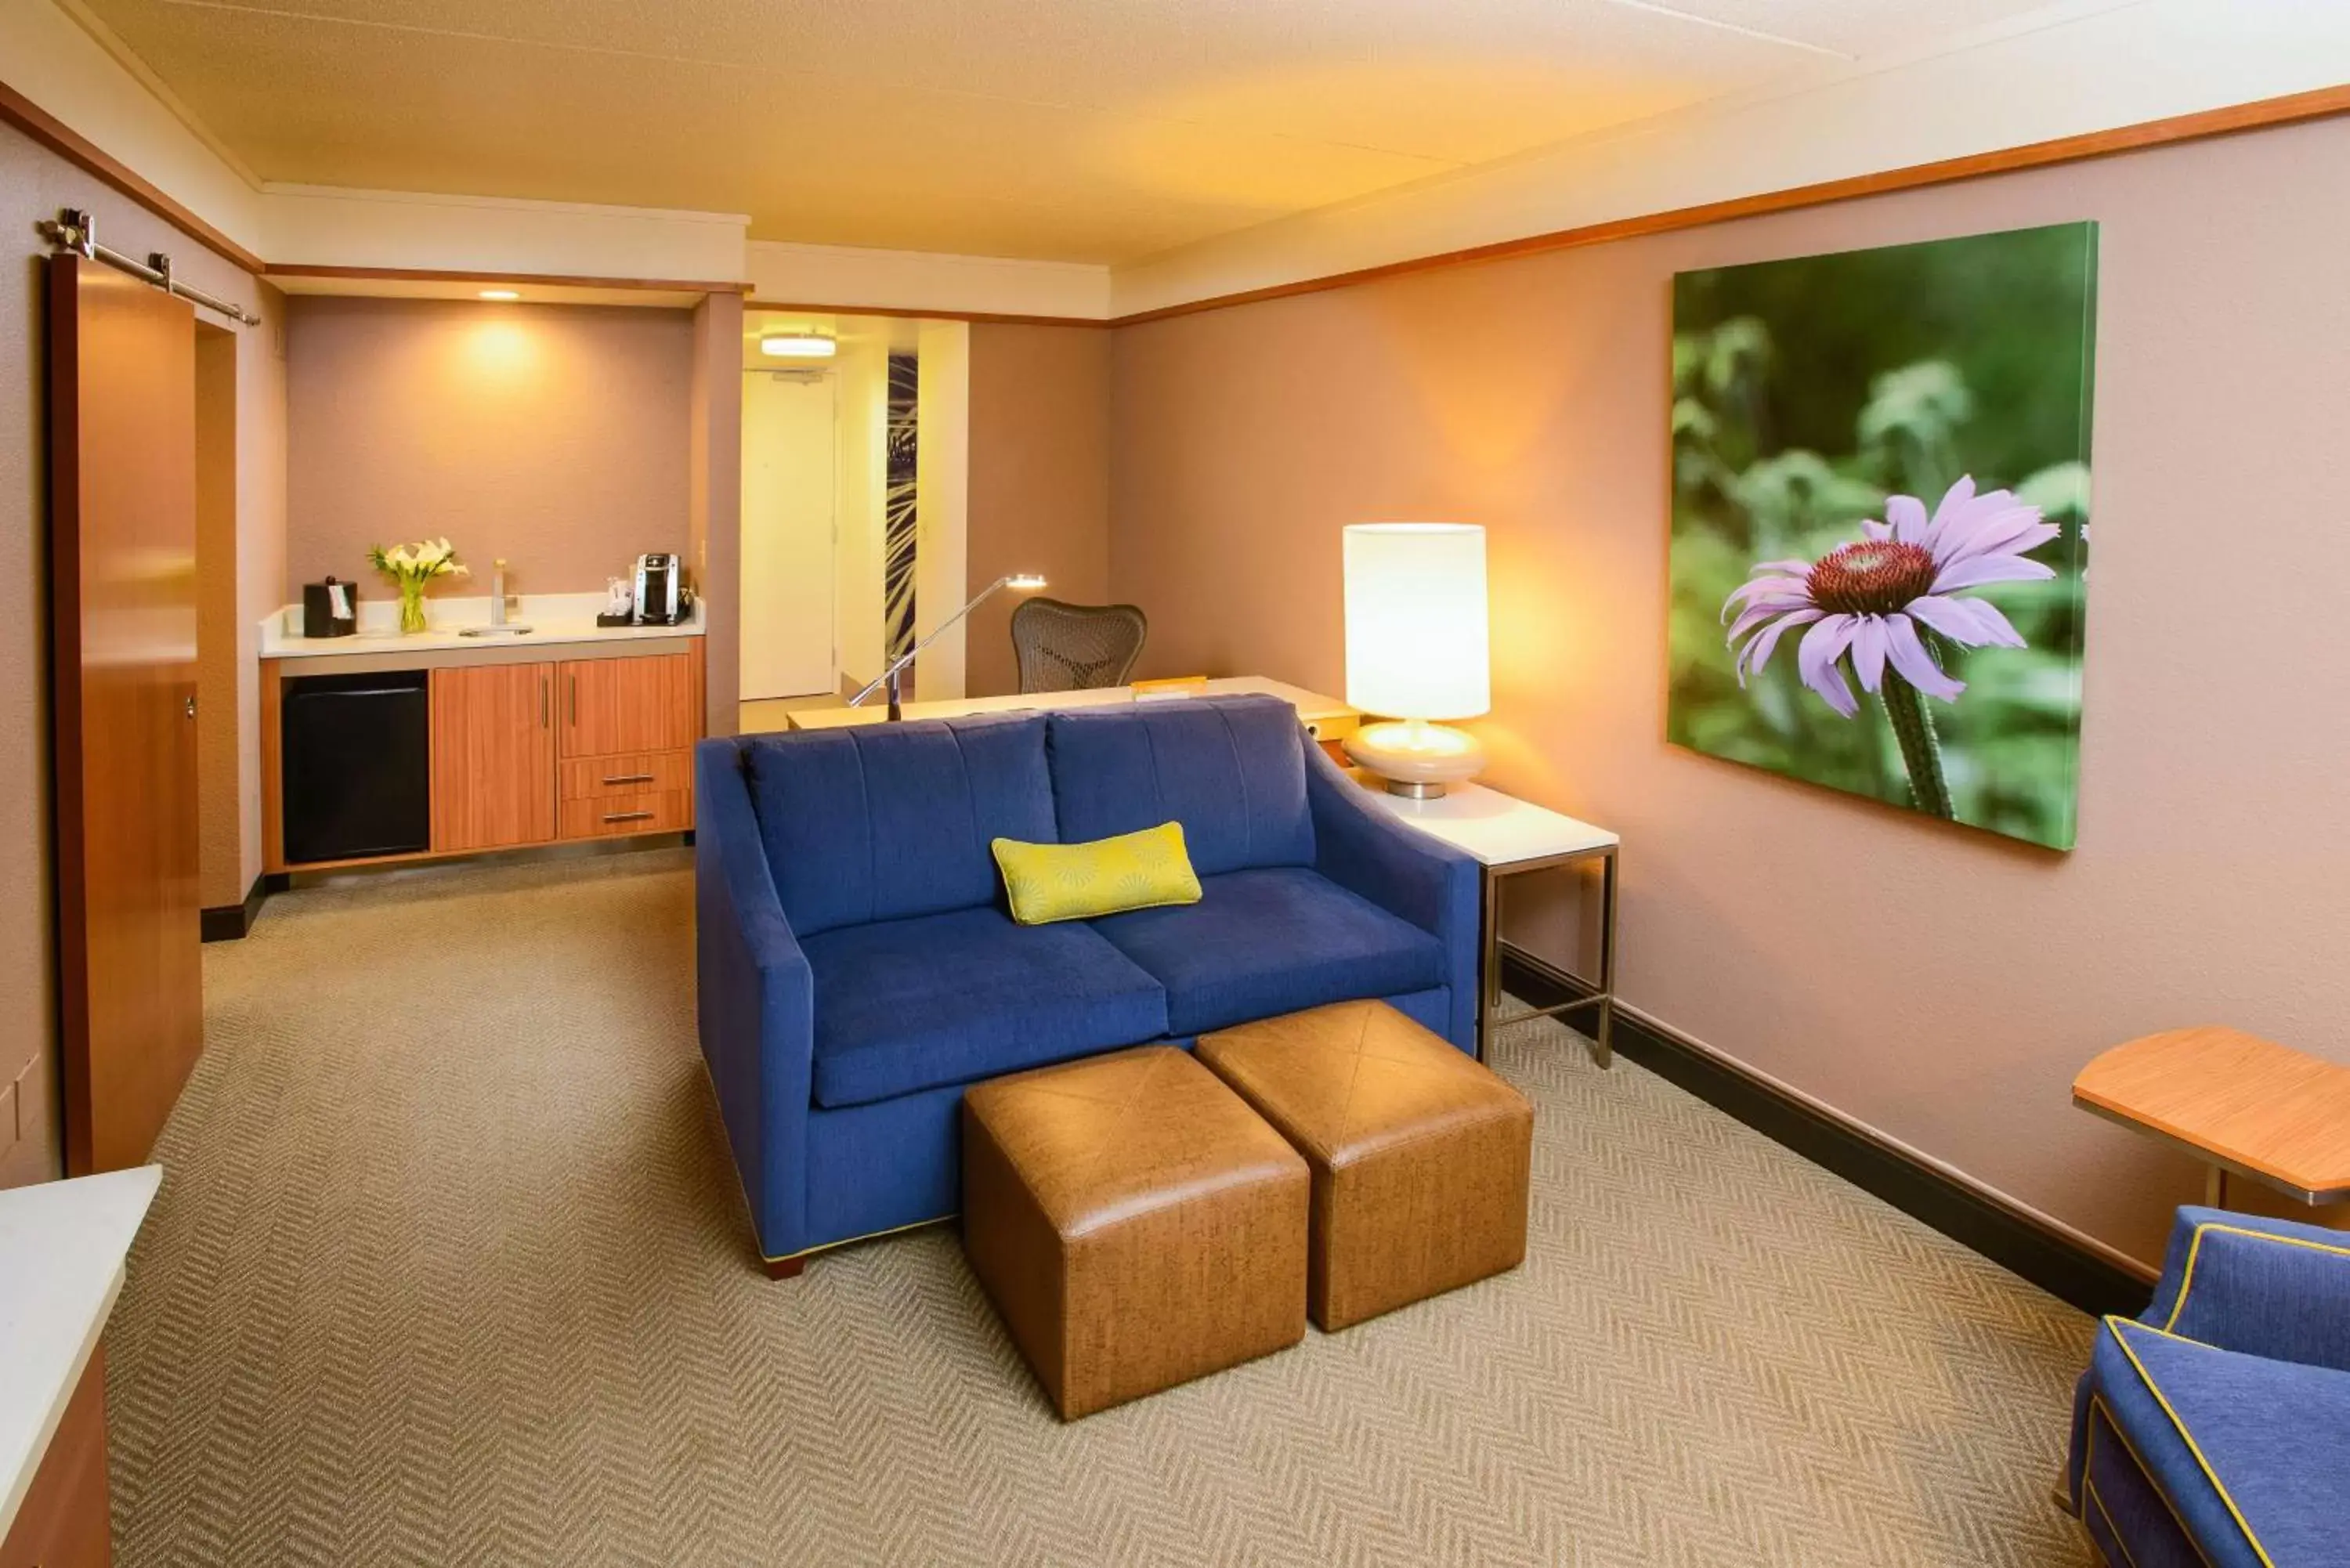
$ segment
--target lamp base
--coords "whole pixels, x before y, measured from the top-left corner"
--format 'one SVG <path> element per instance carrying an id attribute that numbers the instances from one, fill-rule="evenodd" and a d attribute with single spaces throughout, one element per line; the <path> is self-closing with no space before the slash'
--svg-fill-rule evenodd
<path id="1" fill-rule="evenodd" d="M 1342 747 L 1355 763 L 1384 781 L 1388 792 L 1414 798 L 1440 798 L 1451 784 L 1467 781 L 1482 772 L 1485 760 L 1481 743 L 1466 732 L 1419 719 L 1367 725 L 1341 741 Z"/>

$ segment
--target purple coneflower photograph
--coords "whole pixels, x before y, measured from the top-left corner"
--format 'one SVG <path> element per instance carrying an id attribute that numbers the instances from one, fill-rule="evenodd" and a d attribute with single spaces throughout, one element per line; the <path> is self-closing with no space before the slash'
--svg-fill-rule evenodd
<path id="1" fill-rule="evenodd" d="M 1673 295 L 1668 741 L 1711 757 L 2061 850 L 2077 833 L 2097 256 L 2096 225 L 2071 223 L 1679 272 Z"/>

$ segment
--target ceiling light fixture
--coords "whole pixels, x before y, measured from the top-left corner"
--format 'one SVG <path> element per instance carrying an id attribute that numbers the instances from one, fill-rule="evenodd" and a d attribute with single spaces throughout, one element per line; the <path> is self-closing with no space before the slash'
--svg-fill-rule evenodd
<path id="1" fill-rule="evenodd" d="M 794 358 L 831 358 L 837 353 L 837 344 L 833 337 L 807 332 L 796 332 L 764 336 L 760 340 L 761 350 L 766 357 Z"/>
<path id="2" fill-rule="evenodd" d="M 521 296 L 518 291 L 508 289 L 485 289 L 479 292 L 479 297 L 484 300 L 504 302 L 519 300 Z"/>

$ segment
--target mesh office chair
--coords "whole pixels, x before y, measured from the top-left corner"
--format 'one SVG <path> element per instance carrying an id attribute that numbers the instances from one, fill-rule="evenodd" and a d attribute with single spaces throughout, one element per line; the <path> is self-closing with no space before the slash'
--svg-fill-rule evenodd
<path id="1" fill-rule="evenodd" d="M 1010 617 L 1022 694 L 1114 687 L 1126 684 L 1147 638 L 1148 621 L 1143 610 L 1134 605 L 1081 606 L 1037 596 L 1022 602 Z"/>

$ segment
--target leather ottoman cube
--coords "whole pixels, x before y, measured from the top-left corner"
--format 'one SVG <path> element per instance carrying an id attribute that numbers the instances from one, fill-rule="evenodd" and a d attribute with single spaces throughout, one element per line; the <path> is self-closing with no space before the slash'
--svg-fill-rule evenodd
<path id="1" fill-rule="evenodd" d="M 1313 1173 L 1308 1296 L 1313 1321 L 1329 1332 L 1513 1267 L 1523 1261 L 1526 1241 L 1533 1112 L 1524 1097 L 1485 1067 L 1382 1002 L 1352 1002 L 1317 1008 L 1201 1036 L 1197 1054 L 1305 1157 Z"/>
<path id="2" fill-rule="evenodd" d="M 973 1270 L 1063 1419 L 1073 1419 L 1296 1344 L 1305 1334 L 1309 1171 L 1295 1151 L 1229 1088 L 1180 1049 L 1143 1047 L 999 1079 L 968 1090 L 962 1108 L 963 1241 Z"/>

